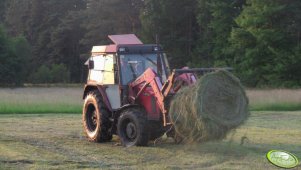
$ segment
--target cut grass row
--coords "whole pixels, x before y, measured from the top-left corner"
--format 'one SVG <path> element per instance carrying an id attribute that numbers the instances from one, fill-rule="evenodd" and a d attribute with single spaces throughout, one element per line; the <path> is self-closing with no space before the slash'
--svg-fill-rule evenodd
<path id="1" fill-rule="evenodd" d="M 82 99 L 82 88 L 74 87 L 63 88 L 61 87 L 53 87 L 49 88 L 41 87 L 34 87 L 32 88 L 18 88 L 14 89 L 6 88 L 0 88 L 0 114 L 23 113 L 81 113 L 83 100 Z M 247 90 L 247 94 L 249 98 L 251 111 L 297 111 L 301 110 L 301 90 L 277 89 L 279 90 Z"/>
<path id="2" fill-rule="evenodd" d="M 127 148 L 120 146 L 118 137 L 114 136 L 111 142 L 103 143 L 102 144 L 90 142 L 84 136 L 81 121 L 81 116 L 77 114 L 28 114 L 0 115 L 0 169 L 205 169 L 220 169 L 243 170 L 253 169 L 257 170 L 266 169 L 276 169 L 278 168 L 267 161 L 266 155 L 269 150 L 284 150 L 293 153 L 297 158 L 301 159 L 301 112 L 276 112 L 252 112 L 250 117 L 243 125 L 229 133 L 225 139 L 220 141 L 214 141 L 197 144 L 178 145 L 174 143 L 172 139 L 164 137 L 155 143 L 151 141 L 148 147 L 133 147 Z M 300 165 L 292 170 L 301 169 Z"/>

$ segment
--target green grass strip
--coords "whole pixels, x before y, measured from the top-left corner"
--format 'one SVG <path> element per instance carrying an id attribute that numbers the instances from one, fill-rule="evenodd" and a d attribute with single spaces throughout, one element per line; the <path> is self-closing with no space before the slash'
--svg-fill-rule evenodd
<path id="1" fill-rule="evenodd" d="M 42 104 L 37 105 L 33 104 L 34 105 L 1 105 L 0 103 L 0 114 L 26 114 L 45 113 L 81 113 L 82 111 L 82 106 L 80 105 L 43 105 L 45 104 L 41 105 Z"/>
<path id="2" fill-rule="evenodd" d="M 81 113 L 82 111 L 82 105 L 62 104 L 26 104 L 28 105 L 23 104 L 19 104 L 15 105 L 11 104 L 6 104 L 0 103 L 0 114 L 35 114 L 42 113 L 40 114 L 53 113 Z M 276 103 L 272 104 L 263 104 L 251 105 L 250 108 L 251 111 L 300 111 L 301 109 L 301 103 Z"/>
<path id="3" fill-rule="evenodd" d="M 253 111 L 300 111 L 301 109 L 301 103 L 274 103 L 272 104 L 268 104 L 252 105 L 250 106 L 250 110 Z"/>

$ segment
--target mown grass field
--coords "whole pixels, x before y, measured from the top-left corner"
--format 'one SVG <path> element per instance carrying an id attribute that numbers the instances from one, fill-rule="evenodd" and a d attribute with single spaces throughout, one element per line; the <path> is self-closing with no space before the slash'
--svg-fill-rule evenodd
<path id="1" fill-rule="evenodd" d="M 70 87 L 66 88 L 62 87 L 53 87 L 49 88 L 45 87 L 29 87 L 27 88 L 0 88 L 0 114 L 3 113 L 81 113 L 82 103 L 82 96 L 83 88 L 79 87 Z M 301 110 L 301 89 L 294 90 L 284 89 L 278 89 L 274 90 L 247 90 L 247 94 L 249 98 L 250 104 L 250 110 L 255 111 L 294 111 Z"/>
<path id="2" fill-rule="evenodd" d="M 289 151 L 293 153 L 299 158 L 301 158 L 301 112 L 252 112 L 251 116 L 247 122 L 238 129 L 230 133 L 227 138 L 222 141 L 211 142 L 200 144 L 180 145 L 174 144 L 172 140 L 165 138 L 160 142 L 154 143 L 150 142 L 148 147 L 137 147 L 125 148 L 118 145 L 118 138 L 114 137 L 113 142 L 101 144 L 88 142 L 84 136 L 81 123 L 81 115 L 77 114 L 0 114 L 0 169 L 78 169 L 82 168 L 87 169 L 229 169 L 233 170 L 238 169 L 278 169 L 267 161 L 265 155 L 269 150 L 278 149 Z M 301 169 L 300 166 L 294 169 Z"/>
<path id="3" fill-rule="evenodd" d="M 26 88 L 0 88 L 0 169 L 100 169 L 217 169 L 278 169 L 266 160 L 265 155 L 269 150 L 278 149 L 289 151 L 301 159 L 301 111 L 294 110 L 301 110 L 301 90 L 288 90 L 284 89 L 272 90 L 246 90 L 250 102 L 251 116 L 247 122 L 238 129 L 232 132 L 222 141 L 209 142 L 201 144 L 179 145 L 174 144 L 172 139 L 163 138 L 163 140 L 155 144 L 151 141 L 149 147 L 139 147 L 125 148 L 119 145 L 118 137 L 114 137 L 113 142 L 102 144 L 92 143 L 87 141 L 83 133 L 81 120 L 82 94 L 83 89 L 79 87 L 53 87 L 49 88 L 43 87 L 30 87 Z M 294 169 L 301 169 L 300 166 Z"/>

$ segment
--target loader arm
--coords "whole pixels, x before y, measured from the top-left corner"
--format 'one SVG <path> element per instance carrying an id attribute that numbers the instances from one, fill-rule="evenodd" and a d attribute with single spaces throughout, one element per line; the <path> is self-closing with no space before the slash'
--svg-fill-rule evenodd
<path id="1" fill-rule="evenodd" d="M 132 103 L 135 103 L 136 101 L 143 92 L 147 86 L 148 87 L 151 86 L 152 90 L 153 90 L 156 101 L 160 109 L 163 114 L 163 117 L 164 125 L 166 125 L 166 122 L 167 110 L 164 103 L 165 97 L 162 92 L 161 90 L 162 88 L 162 84 L 159 77 L 158 76 L 152 69 L 148 68 L 144 73 L 133 82 L 129 84 L 129 98 Z M 140 87 L 138 92 L 133 91 L 138 88 L 136 87 Z"/>

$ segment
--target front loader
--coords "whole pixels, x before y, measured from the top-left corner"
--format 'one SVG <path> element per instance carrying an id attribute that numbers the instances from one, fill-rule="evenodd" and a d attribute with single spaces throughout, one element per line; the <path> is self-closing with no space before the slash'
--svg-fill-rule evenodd
<path id="1" fill-rule="evenodd" d="M 83 97 L 84 101 L 83 112 L 82 116 L 84 129 L 88 139 L 94 142 L 107 142 L 111 140 L 113 135 L 118 135 L 121 141 L 124 146 L 146 146 L 150 140 L 157 139 L 167 132 L 172 136 L 172 124 L 169 118 L 169 104 L 175 94 L 184 86 L 190 86 L 196 83 L 197 79 L 196 74 L 202 74 L 218 70 L 215 68 L 197 68 L 191 69 L 187 68 L 170 70 L 167 58 L 161 47 L 156 44 L 144 44 L 133 34 L 115 35 L 108 36 L 115 44 L 103 46 L 94 46 L 92 50 L 92 54 L 86 63 L 89 69 L 87 84 L 85 85 Z"/>

